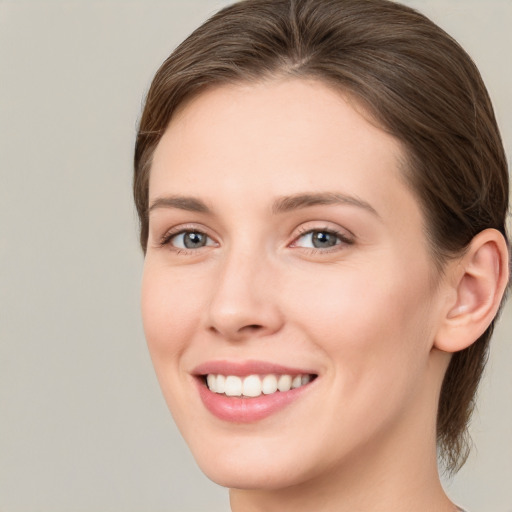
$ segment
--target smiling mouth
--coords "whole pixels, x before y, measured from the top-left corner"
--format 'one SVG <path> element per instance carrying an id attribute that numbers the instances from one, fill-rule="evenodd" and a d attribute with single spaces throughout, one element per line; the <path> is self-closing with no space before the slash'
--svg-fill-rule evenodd
<path id="1" fill-rule="evenodd" d="M 310 394 L 319 378 L 319 374 L 304 369 L 292 368 L 268 362 L 255 360 L 233 361 L 218 360 L 205 362 L 194 369 L 191 373 L 195 378 L 200 399 L 205 407 L 212 415 L 221 420 L 233 424 L 245 424 L 256 423 L 285 409 L 301 397 Z"/>
<path id="2" fill-rule="evenodd" d="M 254 398 L 264 395 L 270 395 L 285 392 L 305 386 L 318 377 L 314 374 L 302 374 L 296 375 L 284 374 L 278 375 L 274 374 L 258 375 L 256 374 L 243 377 L 234 375 L 226 375 L 210 373 L 202 376 L 203 380 L 207 387 L 211 392 L 229 397 L 235 397 Z"/>

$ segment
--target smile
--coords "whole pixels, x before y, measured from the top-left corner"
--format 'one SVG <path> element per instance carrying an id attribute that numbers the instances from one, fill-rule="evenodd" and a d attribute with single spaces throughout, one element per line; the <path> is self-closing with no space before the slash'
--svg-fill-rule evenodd
<path id="1" fill-rule="evenodd" d="M 271 415 L 278 413 L 317 386 L 318 374 L 306 369 L 292 368 L 265 362 L 257 361 L 231 362 L 225 361 L 214 361 L 199 365 L 193 372 L 201 401 L 207 410 L 220 420 L 235 423 L 252 423 L 262 420 Z"/>
<path id="2" fill-rule="evenodd" d="M 211 374 L 206 375 L 206 382 L 209 390 L 215 393 L 231 397 L 247 397 L 254 398 L 262 395 L 271 395 L 278 392 L 286 392 L 303 386 L 309 383 L 314 376 L 308 374 L 302 375 L 293 375 L 287 374 L 277 375 L 273 374 L 263 375 L 251 375 L 244 377 L 233 375 Z"/>

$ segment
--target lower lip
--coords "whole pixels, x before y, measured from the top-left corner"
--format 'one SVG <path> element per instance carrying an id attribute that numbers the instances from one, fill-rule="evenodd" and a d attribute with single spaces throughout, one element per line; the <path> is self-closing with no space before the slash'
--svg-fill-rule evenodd
<path id="1" fill-rule="evenodd" d="M 197 379 L 198 383 L 199 393 L 203 403 L 209 412 L 221 420 L 236 423 L 252 423 L 263 419 L 283 409 L 297 399 L 310 387 L 312 383 L 284 392 L 277 392 L 267 395 L 261 395 L 258 397 L 229 397 L 225 395 L 212 392 L 204 383 L 202 379 Z"/>

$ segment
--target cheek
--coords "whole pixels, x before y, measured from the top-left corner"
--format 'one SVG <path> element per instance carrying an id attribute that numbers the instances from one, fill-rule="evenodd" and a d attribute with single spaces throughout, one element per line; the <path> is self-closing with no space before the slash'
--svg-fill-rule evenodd
<path id="1" fill-rule="evenodd" d="M 194 328 L 197 324 L 199 317 L 201 293 L 194 284 L 194 279 L 187 279 L 178 272 L 160 267 L 149 262 L 145 264 L 142 282 L 141 304 L 143 325 L 148 347 L 158 374 L 160 365 L 177 364 L 180 356 L 191 338 Z"/>
<path id="2" fill-rule="evenodd" d="M 200 318 L 199 313 L 204 306 L 201 303 L 200 282 L 191 278 L 185 279 L 183 272 L 149 262 L 145 263 L 141 291 L 141 305 L 144 330 L 147 344 L 153 365 L 164 397 L 177 425 L 185 435 L 190 421 L 195 422 L 190 416 L 190 380 L 187 370 L 184 366 L 184 355 L 192 341 Z"/>
<path id="3" fill-rule="evenodd" d="M 426 280 L 417 273 L 405 275 L 395 272 L 384 275 L 382 265 L 379 272 L 350 270 L 346 269 L 336 277 L 336 272 L 331 272 L 329 278 L 323 279 L 320 272 L 305 286 L 301 295 L 299 289 L 289 289 L 287 295 L 294 298 L 290 305 L 295 311 L 296 329 L 302 332 L 324 355 L 330 366 L 325 374 L 325 403 L 336 404 L 329 416 L 323 415 L 320 409 L 315 415 L 322 424 L 323 431 L 335 439 L 344 438 L 337 445 L 340 451 L 374 437 L 379 430 L 385 430 L 407 414 L 424 388 L 429 358 L 429 333 L 430 311 Z M 324 456 L 330 458 L 337 448 L 333 443 Z"/>
<path id="4" fill-rule="evenodd" d="M 412 373 L 411 368 L 418 367 L 427 363 L 431 336 L 429 330 L 431 323 L 429 276 L 421 266 L 406 272 L 391 260 L 387 266 L 384 260 L 376 268 L 332 268 L 325 272 L 317 272 L 299 287 L 289 289 L 287 295 L 292 298 L 291 308 L 295 310 L 293 317 L 298 320 L 300 330 L 304 331 L 329 357 L 338 378 L 351 381 L 351 385 L 366 385 L 370 382 L 396 380 L 400 374 L 407 379 Z"/>

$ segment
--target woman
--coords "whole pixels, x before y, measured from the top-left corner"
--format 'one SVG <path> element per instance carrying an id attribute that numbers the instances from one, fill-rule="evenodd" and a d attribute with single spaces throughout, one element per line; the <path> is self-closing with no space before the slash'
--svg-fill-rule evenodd
<path id="1" fill-rule="evenodd" d="M 466 430 L 494 323 L 508 283 L 509 259 L 505 225 L 509 191 L 506 160 L 488 94 L 471 59 L 449 36 L 416 11 L 384 0 L 247 0 L 224 9 L 196 31 L 163 63 L 149 90 L 136 142 L 134 192 L 141 225 L 141 242 L 145 255 L 142 306 L 146 338 L 162 390 L 177 424 L 202 470 L 216 482 L 229 488 L 232 511 L 459 511 L 444 492 L 438 478 L 436 446 L 449 470 L 456 471 L 467 457 Z"/>

